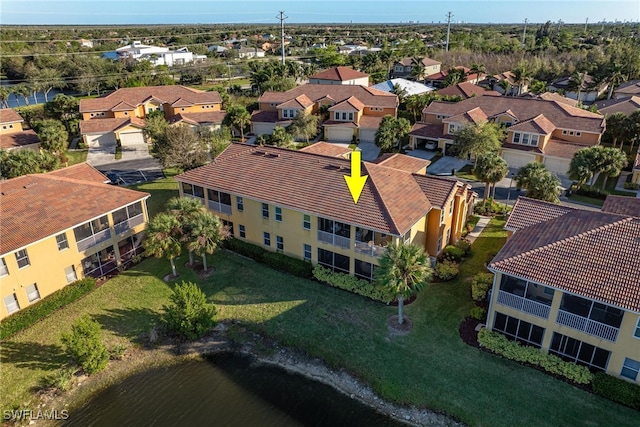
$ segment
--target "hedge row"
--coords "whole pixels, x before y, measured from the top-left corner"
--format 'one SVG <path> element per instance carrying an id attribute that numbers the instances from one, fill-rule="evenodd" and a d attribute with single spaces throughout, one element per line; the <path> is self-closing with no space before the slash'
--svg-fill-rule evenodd
<path id="1" fill-rule="evenodd" d="M 624 380 L 616 378 L 603 372 L 595 373 L 592 384 L 593 390 L 596 394 L 634 409 L 640 411 L 640 386 L 634 384 Z"/>
<path id="2" fill-rule="evenodd" d="M 554 355 L 542 353 L 539 349 L 528 346 L 521 346 L 518 342 L 510 340 L 504 335 L 482 328 L 478 334 L 478 341 L 480 345 L 508 359 L 529 364 L 540 367 L 549 373 L 560 375 L 579 384 L 588 384 L 592 382 L 593 378 L 593 374 L 584 366 L 577 365 L 570 362 L 566 362 Z"/>
<path id="3" fill-rule="evenodd" d="M 379 301 L 386 303 L 390 302 L 392 298 L 386 290 L 380 286 L 347 274 L 334 272 L 317 264 L 313 269 L 313 274 L 316 279 L 333 287 L 345 290 Z"/>
<path id="4" fill-rule="evenodd" d="M 88 277 L 68 285 L 38 302 L 22 309 L 16 313 L 5 319 L 0 322 L 0 340 L 7 339 L 16 333 L 34 324 L 38 321 L 44 318 L 54 311 L 78 299 L 95 288 L 96 282 L 94 278 Z"/>
<path id="5" fill-rule="evenodd" d="M 282 271 L 299 277 L 308 278 L 313 278 L 312 265 L 310 262 L 293 258 L 278 252 L 269 251 L 259 246 L 255 245 L 236 239 L 229 239 L 224 241 L 224 247 L 241 255 L 249 257 L 274 269 Z"/>

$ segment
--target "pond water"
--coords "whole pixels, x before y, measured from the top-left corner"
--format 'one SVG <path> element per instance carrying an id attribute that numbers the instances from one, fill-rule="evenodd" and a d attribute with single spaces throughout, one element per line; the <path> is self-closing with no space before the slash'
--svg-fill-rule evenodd
<path id="1" fill-rule="evenodd" d="M 249 427 L 256 426 L 364 426 L 371 427 L 405 425 L 387 417 L 323 384 L 318 383 L 296 374 L 291 374 L 279 368 L 263 366 L 251 366 L 250 359 L 229 353 L 209 357 L 202 361 L 194 360 L 183 364 L 160 369 L 156 369 L 132 376 L 98 394 L 82 408 L 71 412 L 64 426 L 195 426 L 204 425 Z"/>

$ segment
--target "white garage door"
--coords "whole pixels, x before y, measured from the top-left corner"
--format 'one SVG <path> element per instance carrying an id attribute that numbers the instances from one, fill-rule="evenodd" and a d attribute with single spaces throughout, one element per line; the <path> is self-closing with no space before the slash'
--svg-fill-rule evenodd
<path id="1" fill-rule="evenodd" d="M 361 143 L 362 142 L 375 142 L 375 139 L 376 129 L 360 129 L 359 138 Z"/>
<path id="2" fill-rule="evenodd" d="M 328 126 L 324 129 L 326 129 L 326 140 L 334 142 L 351 142 L 353 137 L 353 128 L 334 127 Z"/>
<path id="3" fill-rule="evenodd" d="M 276 126 L 276 124 L 275 123 L 271 123 L 255 122 L 256 123 L 252 123 L 252 132 L 256 135 L 271 135 Z"/>
<path id="4" fill-rule="evenodd" d="M 567 175 L 569 167 L 570 161 L 569 159 L 550 157 L 545 157 L 544 161 L 546 168 L 550 171 L 555 173 L 559 175 Z"/>
<path id="5" fill-rule="evenodd" d="M 98 148 L 102 147 L 115 146 L 116 144 L 116 138 L 114 132 L 109 132 L 109 133 L 97 135 L 86 135 L 86 139 L 88 147 Z"/>
<path id="6" fill-rule="evenodd" d="M 142 131 L 136 131 L 132 132 L 122 132 L 118 135 L 122 146 L 135 145 L 145 144 L 144 136 Z"/>
<path id="7" fill-rule="evenodd" d="M 504 150 L 502 154 L 503 159 L 507 162 L 508 166 L 512 168 L 520 168 L 531 162 L 535 162 L 535 155 L 530 154 L 526 153 Z"/>

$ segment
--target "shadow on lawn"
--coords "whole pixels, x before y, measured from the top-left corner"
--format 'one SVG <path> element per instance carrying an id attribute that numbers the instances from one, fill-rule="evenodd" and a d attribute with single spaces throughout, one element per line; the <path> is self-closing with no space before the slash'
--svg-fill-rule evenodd
<path id="1" fill-rule="evenodd" d="M 65 363 L 68 362 L 68 358 L 61 346 L 31 342 L 18 342 L 8 341 L 2 343 L 2 350 L 0 359 L 0 363 L 10 363 L 19 368 L 49 370 L 53 370 L 57 369 Z"/>
<path id="2" fill-rule="evenodd" d="M 121 309 L 106 309 L 106 313 L 94 315 L 91 317 L 98 322 L 105 329 L 109 330 L 118 336 L 131 339 L 135 342 L 143 342 L 147 337 L 150 330 L 156 325 L 160 325 L 161 321 L 161 313 L 145 308 L 133 308 Z"/>

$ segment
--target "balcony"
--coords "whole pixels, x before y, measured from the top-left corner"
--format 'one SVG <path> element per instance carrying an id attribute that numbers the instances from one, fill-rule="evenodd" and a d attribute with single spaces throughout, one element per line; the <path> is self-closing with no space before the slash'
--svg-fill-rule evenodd
<path id="1" fill-rule="evenodd" d="M 219 202 L 209 200 L 211 201 L 208 202 L 208 206 L 211 210 L 230 215 L 232 214 L 232 209 L 231 205 L 224 204 Z"/>
<path id="2" fill-rule="evenodd" d="M 104 230 L 90 236 L 77 242 L 77 246 L 79 253 L 110 239 L 112 234 L 108 228 Z"/>
<path id="3" fill-rule="evenodd" d="M 557 324 L 569 327 L 593 336 L 612 342 L 616 341 L 619 330 L 618 328 L 595 321 L 563 310 L 559 310 L 556 322 Z"/>
<path id="4" fill-rule="evenodd" d="M 375 257 L 380 257 L 384 253 L 385 249 L 383 246 L 373 244 L 373 242 L 363 242 L 356 240 L 355 243 L 355 252 Z"/>
<path id="5" fill-rule="evenodd" d="M 349 249 L 350 247 L 350 238 L 344 237 L 331 233 L 323 231 L 318 230 L 318 240 L 322 242 L 331 244 L 342 248 Z"/>
<path id="6" fill-rule="evenodd" d="M 114 225 L 114 229 L 116 234 L 121 234 L 143 223 L 144 223 L 144 218 L 143 214 L 140 214 Z"/>
<path id="7" fill-rule="evenodd" d="M 501 304 L 526 313 L 531 314 L 544 319 L 548 319 L 550 312 L 550 306 L 516 295 L 500 290 L 498 294 L 497 302 Z"/>

